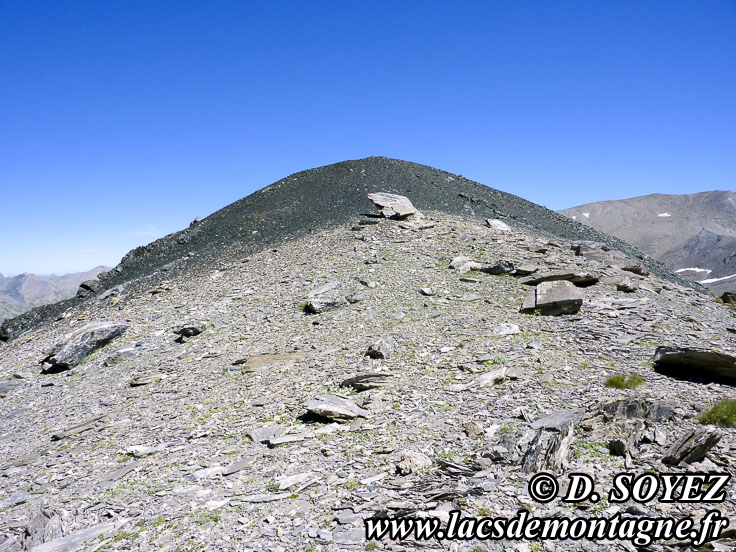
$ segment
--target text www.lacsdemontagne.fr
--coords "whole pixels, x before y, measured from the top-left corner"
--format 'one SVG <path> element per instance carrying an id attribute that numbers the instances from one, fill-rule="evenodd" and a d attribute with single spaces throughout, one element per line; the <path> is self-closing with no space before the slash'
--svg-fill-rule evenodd
<path id="1" fill-rule="evenodd" d="M 472 517 L 462 517 L 458 509 L 450 513 L 449 520 L 445 528 L 438 518 L 369 518 L 363 521 L 367 540 L 380 540 L 387 539 L 400 541 L 408 539 L 423 540 L 580 540 L 627 540 L 638 546 L 646 546 L 657 540 L 678 540 L 691 543 L 696 546 L 718 537 L 728 524 L 728 520 L 715 510 L 710 511 L 697 523 L 690 517 L 678 519 L 667 517 L 656 518 L 623 516 L 619 514 L 606 518 L 542 518 L 532 517 L 525 511 L 512 518 Z"/>

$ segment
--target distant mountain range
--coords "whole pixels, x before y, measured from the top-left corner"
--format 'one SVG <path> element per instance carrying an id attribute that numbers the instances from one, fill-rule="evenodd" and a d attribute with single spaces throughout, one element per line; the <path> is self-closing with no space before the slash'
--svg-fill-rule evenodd
<path id="1" fill-rule="evenodd" d="M 729 191 L 713 191 L 694 194 L 677 195 L 655 194 L 628 199 L 591 203 L 559 211 L 575 220 L 629 242 L 653 257 L 663 262 L 673 271 L 686 278 L 700 282 L 718 294 L 728 291 L 736 291 L 736 193 Z"/>
<path id="2" fill-rule="evenodd" d="M 5 319 L 14 317 L 34 307 L 57 302 L 74 296 L 82 282 L 96 278 L 98 274 L 110 269 L 104 266 L 99 266 L 91 270 L 84 272 L 62 275 L 40 276 L 26 273 L 11 277 L 7 277 L 0 274 L 0 322 Z"/>

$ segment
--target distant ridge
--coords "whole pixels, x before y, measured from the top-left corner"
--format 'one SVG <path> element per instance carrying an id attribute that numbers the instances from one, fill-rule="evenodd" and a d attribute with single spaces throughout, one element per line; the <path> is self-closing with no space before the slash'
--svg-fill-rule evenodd
<path id="1" fill-rule="evenodd" d="M 728 291 L 736 291 L 736 193 L 729 191 L 712 191 L 699 193 L 679 195 L 655 194 L 628 199 L 593 203 L 567 209 L 559 212 L 600 231 L 608 233 L 633 244 L 653 257 L 663 262 L 673 271 L 685 277 L 702 283 L 718 294 Z"/>
<path id="2" fill-rule="evenodd" d="M 10 277 L 0 274 L 0 321 L 16 316 L 33 308 L 71 298 L 75 295 L 80 284 L 85 281 L 96 278 L 98 274 L 110 269 L 104 266 L 99 266 L 91 270 L 84 272 L 61 275 L 42 276 L 26 273 Z"/>
<path id="3" fill-rule="evenodd" d="M 654 273 L 684 285 L 692 285 L 627 243 L 526 200 L 442 170 L 411 162 L 381 157 L 341 162 L 296 173 L 280 180 L 192 224 L 187 229 L 167 236 L 127 254 L 115 269 L 104 275 L 103 290 L 119 285 L 154 285 L 161 271 L 194 271 L 218 264 L 220 255 L 248 255 L 310 231 L 355 222 L 359 214 L 375 212 L 367 197 L 368 193 L 383 191 L 406 195 L 422 211 L 436 211 L 479 218 L 501 218 L 512 224 L 532 229 L 552 237 L 603 242 L 639 259 Z M 0 339 L 6 340 L 39 323 L 57 316 L 79 299 L 72 300 L 36 309 L 4 324 L 0 331 Z"/>

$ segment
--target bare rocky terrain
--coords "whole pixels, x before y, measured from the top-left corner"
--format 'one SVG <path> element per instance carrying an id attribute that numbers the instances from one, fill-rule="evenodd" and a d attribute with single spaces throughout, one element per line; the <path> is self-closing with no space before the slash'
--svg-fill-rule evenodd
<path id="1" fill-rule="evenodd" d="M 101 273 L 110 269 L 108 267 L 100 266 L 89 271 L 62 275 L 40 276 L 33 274 L 26 273 L 15 276 L 4 276 L 0 273 L 0 322 L 6 319 L 12 318 L 35 307 L 58 302 L 75 296 L 81 283 L 85 281 L 94 279 Z"/>
<path id="2" fill-rule="evenodd" d="M 247 225 L 230 210 L 194 223 L 189 234 L 172 235 L 132 255 L 93 292 L 6 325 L 0 358 L 0 550 L 158 550 L 339 551 L 344 550 L 567 551 L 695 550 L 685 543 L 666 540 L 638 548 L 626 541 L 366 541 L 362 519 L 377 515 L 430 517 L 446 521 L 453 509 L 469 516 L 507 516 L 524 510 L 535 516 L 691 516 L 698 520 L 714 507 L 732 520 L 736 514 L 736 494 L 730 482 L 723 502 L 712 504 L 610 502 L 540 503 L 531 499 L 527 484 L 533 472 L 590 473 L 602 490 L 610 487 L 615 473 L 734 472 L 736 430 L 700 423 L 699 416 L 717 401 L 734 398 L 734 311 L 631 248 L 611 239 L 593 240 L 573 222 L 537 207 L 550 223 L 508 216 L 498 204 L 487 222 L 486 209 L 463 199 L 455 210 L 406 194 L 423 218 L 402 204 L 392 210 L 401 218 L 388 219 L 367 198 L 367 193 L 402 191 L 379 181 L 359 188 L 360 208 L 343 204 L 336 224 L 309 224 L 310 204 L 324 198 L 307 195 L 293 205 L 306 217 L 305 229 L 253 245 L 225 238 L 224 219 L 235 229 Z M 607 378 L 637 374 L 645 383 L 636 389 L 607 388 Z M 730 529 L 702 550 L 734 550 L 734 532 Z M 195 231 L 221 237 L 208 248 L 196 242 Z M 292 221 L 264 210 L 260 219 L 285 225 Z M 461 194 L 446 180 L 447 198 Z M 169 251 L 183 237 L 182 250 Z"/>
<path id="3" fill-rule="evenodd" d="M 663 262 L 673 271 L 689 279 L 700 282 L 717 294 L 736 291 L 736 193 L 729 191 L 713 191 L 704 193 L 678 195 L 655 194 L 622 200 L 600 202 L 583 205 L 559 211 L 567 216 L 601 231 L 618 237 L 636 246 L 653 257 Z"/>

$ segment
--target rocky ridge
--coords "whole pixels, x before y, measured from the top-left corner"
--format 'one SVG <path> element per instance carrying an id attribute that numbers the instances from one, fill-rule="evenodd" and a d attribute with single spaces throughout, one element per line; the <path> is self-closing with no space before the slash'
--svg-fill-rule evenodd
<path id="1" fill-rule="evenodd" d="M 238 201 L 203 219 L 196 218 L 188 228 L 131 251 L 115 269 L 102 275 L 98 291 L 114 293 L 122 287 L 138 288 L 141 281 L 164 281 L 173 273 L 184 275 L 199 271 L 200 267 L 215 263 L 225 250 L 240 256 L 250 255 L 269 247 L 278 247 L 281 242 L 350 223 L 358 213 L 375 213 L 376 208 L 367 194 L 384 193 L 406 196 L 422 210 L 431 210 L 512 224 L 552 238 L 594 241 L 621 251 L 669 281 L 703 290 L 701 286 L 671 272 L 662 264 L 625 242 L 516 196 L 497 190 L 455 174 L 418 164 L 384 157 L 372 157 L 364 159 L 342 162 L 297 173 L 276 182 Z M 83 303 L 87 298 L 74 298 L 67 301 L 34 309 L 0 326 L 0 341 L 10 340 L 27 330 L 57 318 L 67 309 Z"/>
<path id="2" fill-rule="evenodd" d="M 612 515 L 702 517 L 708 508 L 678 503 L 536 503 L 528 495 L 527 480 L 536 471 L 589 473 L 606 489 L 616 472 L 732 471 L 736 457 L 735 430 L 701 425 L 697 416 L 718 400 L 733 398 L 733 381 L 709 381 L 700 369 L 674 377 L 654 368 L 657 347 L 718 350 L 720 355 L 734 356 L 734 312 L 707 295 L 643 270 L 640 259 L 611 260 L 602 245 L 549 235 L 523 226 L 430 209 L 411 196 L 426 218 L 399 220 L 351 215 L 348 225 L 314 230 L 244 256 L 241 243 L 223 244 L 215 257 L 200 256 L 196 270 L 168 270 L 139 275 L 134 284 L 100 290 L 85 301 L 65 305 L 64 317 L 25 331 L 0 349 L 0 386 L 2 390 L 0 438 L 0 550 L 363 550 L 631 550 L 627 542 L 365 542 L 362 519 L 374 515 L 415 515 L 447 520 L 450 512 L 511 517 L 521 509 L 538 516 Z M 539 285 L 564 283 L 576 302 L 573 314 L 548 316 L 541 305 L 519 312 L 531 293 L 540 302 Z M 73 336 L 90 349 L 53 373 L 41 374 L 43 363 Z M 630 390 L 606 388 L 607 377 L 634 373 L 644 378 L 645 386 Z M 87 337 L 103 321 L 123 329 L 107 342 Z M 736 496 L 730 485 L 726 502 L 714 506 L 733 520 Z M 732 550 L 731 534 L 709 546 L 719 550 Z M 658 543 L 647 550 L 683 550 L 679 543 Z"/>

